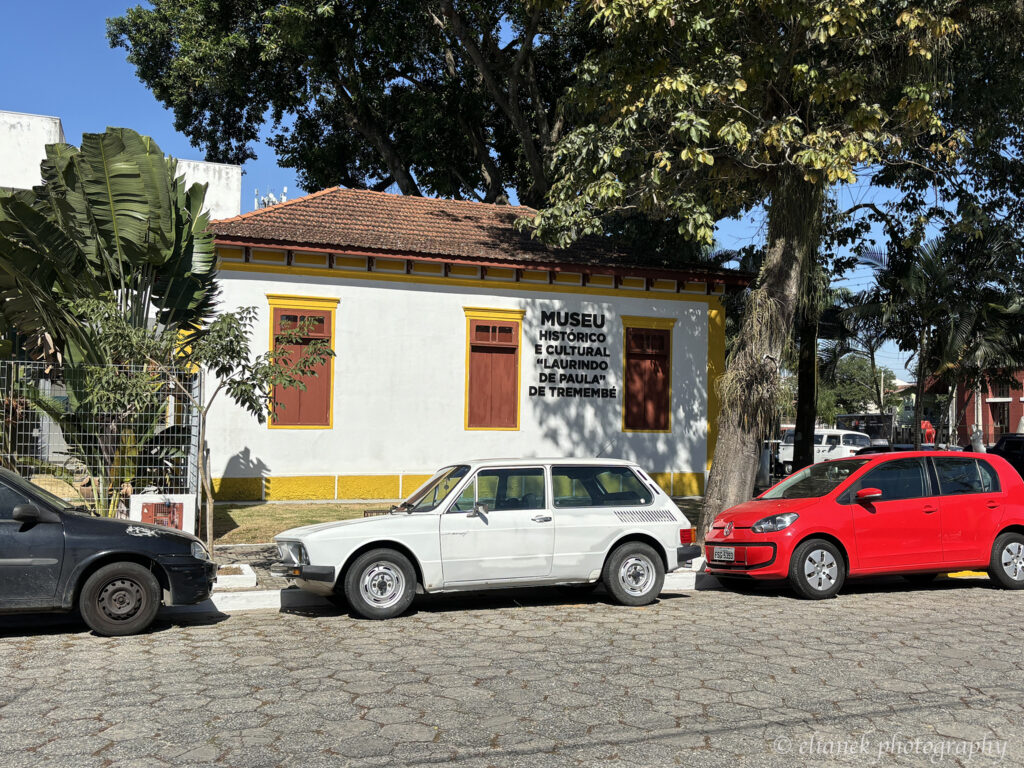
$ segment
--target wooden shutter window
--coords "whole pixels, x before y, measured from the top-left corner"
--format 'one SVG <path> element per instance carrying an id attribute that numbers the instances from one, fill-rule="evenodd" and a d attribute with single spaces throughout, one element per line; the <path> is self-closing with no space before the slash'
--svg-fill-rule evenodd
<path id="1" fill-rule="evenodd" d="M 515 429 L 518 424 L 518 385 L 519 323 L 484 320 L 470 320 L 470 339 L 467 402 L 467 428 L 482 428 Z"/>
<path id="2" fill-rule="evenodd" d="M 333 358 L 329 358 L 317 367 L 315 375 L 300 378 L 305 386 L 304 391 L 298 387 L 275 387 L 274 392 L 275 403 L 272 417 L 274 426 L 315 427 L 329 427 L 331 423 L 331 397 Z M 331 340 L 331 313 L 327 311 L 311 310 L 296 310 L 275 308 L 273 314 L 273 327 L 276 349 L 276 338 L 282 331 L 291 330 L 303 322 L 307 327 L 302 339 L 296 344 L 287 344 L 282 348 L 290 352 L 290 361 L 294 363 L 301 358 L 307 344 L 315 339 Z"/>
<path id="3" fill-rule="evenodd" d="M 626 328 L 624 428 L 632 430 L 664 431 L 670 429 L 670 331 L 666 330 L 635 328 Z"/>

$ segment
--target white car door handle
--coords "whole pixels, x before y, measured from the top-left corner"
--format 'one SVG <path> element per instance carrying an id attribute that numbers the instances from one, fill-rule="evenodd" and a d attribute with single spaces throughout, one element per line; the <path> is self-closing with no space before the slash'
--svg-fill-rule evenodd
<path id="1" fill-rule="evenodd" d="M 552 516 L 542 515 L 536 515 L 530 519 L 532 519 L 532 521 L 540 523 L 545 522 L 549 522 L 552 520 Z"/>

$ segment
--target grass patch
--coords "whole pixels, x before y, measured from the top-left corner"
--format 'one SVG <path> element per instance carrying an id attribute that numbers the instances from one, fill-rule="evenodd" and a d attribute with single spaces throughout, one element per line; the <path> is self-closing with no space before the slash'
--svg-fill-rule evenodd
<path id="1" fill-rule="evenodd" d="M 367 502 L 360 504 L 300 504 L 216 505 L 214 509 L 214 544 L 251 544 L 271 542 L 274 535 L 291 528 L 318 523 L 362 517 L 365 509 L 386 508 L 388 504 Z"/>

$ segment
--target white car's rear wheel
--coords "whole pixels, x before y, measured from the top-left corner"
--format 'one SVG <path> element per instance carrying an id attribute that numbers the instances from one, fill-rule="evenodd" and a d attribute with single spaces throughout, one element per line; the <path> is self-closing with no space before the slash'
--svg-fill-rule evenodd
<path id="1" fill-rule="evenodd" d="M 665 568 L 660 556 L 651 546 L 640 542 L 627 542 L 614 549 L 606 560 L 602 575 L 602 581 L 610 595 L 618 602 L 625 605 L 638 606 L 650 604 L 657 598 L 663 586 L 665 574 Z"/>
<path id="2" fill-rule="evenodd" d="M 411 605 L 415 594 L 416 577 L 415 570 L 407 557 L 400 552 L 390 549 L 375 549 L 367 552 L 357 558 L 348 568 L 344 577 L 344 593 L 352 611 L 363 618 L 372 619 L 386 619 L 400 615 Z"/>

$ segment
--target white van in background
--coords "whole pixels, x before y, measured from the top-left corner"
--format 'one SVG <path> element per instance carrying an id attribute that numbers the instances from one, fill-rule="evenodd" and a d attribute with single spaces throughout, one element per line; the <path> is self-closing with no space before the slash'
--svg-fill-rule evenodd
<path id="1" fill-rule="evenodd" d="M 814 435 L 814 463 L 832 459 L 852 457 L 859 450 L 871 444 L 871 439 L 866 433 L 836 429 L 817 429 Z M 783 435 L 778 456 L 778 462 L 784 476 L 791 474 L 793 470 L 793 459 L 795 430 L 787 430 Z"/>

